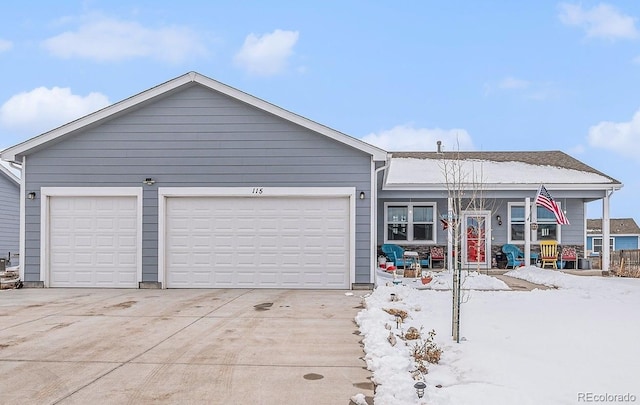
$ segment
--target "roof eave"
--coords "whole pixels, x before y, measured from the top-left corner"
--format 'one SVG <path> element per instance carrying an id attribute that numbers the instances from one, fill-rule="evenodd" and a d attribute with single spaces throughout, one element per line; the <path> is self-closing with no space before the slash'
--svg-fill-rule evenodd
<path id="1" fill-rule="evenodd" d="M 579 183 L 549 184 L 545 183 L 546 190 L 589 190 L 616 191 L 622 188 L 623 185 L 619 183 Z M 510 183 L 474 184 L 471 183 L 462 185 L 462 189 L 507 190 L 535 190 L 541 185 L 538 183 L 534 184 L 526 183 Z M 431 190 L 438 191 L 447 190 L 447 187 L 441 183 L 436 184 L 432 183 L 427 184 L 409 183 L 399 183 L 389 184 L 385 182 L 382 187 L 383 190 L 405 190 L 409 191 L 426 190 Z M 460 187 L 458 184 L 456 187 Z"/>

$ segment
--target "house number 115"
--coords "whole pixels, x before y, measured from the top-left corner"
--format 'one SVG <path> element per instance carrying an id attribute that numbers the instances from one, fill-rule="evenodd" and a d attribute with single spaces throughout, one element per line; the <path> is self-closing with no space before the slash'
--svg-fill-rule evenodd
<path id="1" fill-rule="evenodd" d="M 252 194 L 263 194 L 264 189 L 261 187 L 257 187 L 259 188 L 253 188 L 252 190 Z"/>

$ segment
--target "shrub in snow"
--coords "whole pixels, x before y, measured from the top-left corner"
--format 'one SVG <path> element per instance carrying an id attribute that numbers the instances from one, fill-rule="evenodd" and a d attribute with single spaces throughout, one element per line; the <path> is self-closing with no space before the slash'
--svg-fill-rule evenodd
<path id="1" fill-rule="evenodd" d="M 428 373 L 428 368 L 426 363 L 436 364 L 439 363 L 442 352 L 442 349 L 438 347 L 434 340 L 436 334 L 435 330 L 431 330 L 428 335 L 430 335 L 425 339 L 420 339 L 412 345 L 412 356 L 414 359 L 418 370 L 423 374 Z"/>

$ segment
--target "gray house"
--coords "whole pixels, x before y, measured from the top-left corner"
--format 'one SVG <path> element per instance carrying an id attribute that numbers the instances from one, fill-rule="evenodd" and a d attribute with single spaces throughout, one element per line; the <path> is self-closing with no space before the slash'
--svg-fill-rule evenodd
<path id="1" fill-rule="evenodd" d="M 459 187 L 468 191 L 482 189 L 484 200 L 492 202 L 462 211 L 464 225 L 474 226 L 484 237 L 463 239 L 462 250 L 484 253 L 462 256 L 465 267 L 490 267 L 492 254 L 504 243 L 520 244 L 524 250 L 534 249 L 537 241 L 547 237 L 583 249 L 586 242 L 585 203 L 603 199 L 603 217 L 608 218 L 609 196 L 622 184 L 561 152 L 390 153 L 285 110 L 199 74 L 191 72 L 1 152 L 0 159 L 22 165 L 20 224 L 22 230 L 20 274 L 26 286 L 62 287 L 263 288 L 303 288 L 346 289 L 374 283 L 376 262 L 381 244 L 392 243 L 423 252 L 430 246 L 447 246 L 450 237 L 442 227 L 449 210 L 447 177 L 442 170 L 450 165 L 464 169 L 469 176 Z M 543 182 L 566 211 L 572 225 L 561 227 L 553 224 L 547 213 L 533 209 L 531 201 L 539 184 Z"/>
<path id="2" fill-rule="evenodd" d="M 8 261 L 14 261 L 19 253 L 20 196 L 20 180 L 9 168 L 0 162 L 0 257 Z"/>
<path id="3" fill-rule="evenodd" d="M 23 194 L 34 198 L 24 200 L 24 265 L 20 268 L 25 285 L 52 287 L 136 287 L 159 286 L 170 288 L 345 288 L 371 283 L 374 257 L 372 200 L 375 196 L 374 165 L 386 159 L 386 152 L 201 75 L 188 73 L 102 110 L 3 151 L 1 159 L 21 163 L 25 182 Z"/>

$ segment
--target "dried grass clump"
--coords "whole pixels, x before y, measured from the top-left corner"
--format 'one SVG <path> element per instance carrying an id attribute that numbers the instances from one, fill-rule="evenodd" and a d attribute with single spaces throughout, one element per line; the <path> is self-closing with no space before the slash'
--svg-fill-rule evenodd
<path id="1" fill-rule="evenodd" d="M 404 320 L 408 317 L 408 313 L 406 311 L 398 309 L 390 308 L 392 309 L 384 309 L 384 311 L 394 316 L 399 316 Z"/>
<path id="2" fill-rule="evenodd" d="M 407 331 L 404 337 L 407 340 L 416 340 L 420 338 L 421 336 L 420 332 L 414 327 L 410 327 Z"/>

